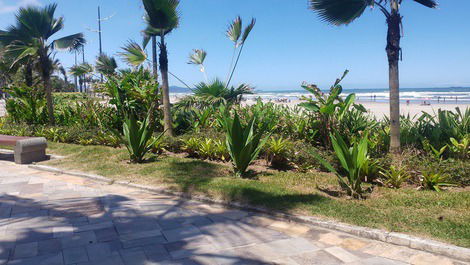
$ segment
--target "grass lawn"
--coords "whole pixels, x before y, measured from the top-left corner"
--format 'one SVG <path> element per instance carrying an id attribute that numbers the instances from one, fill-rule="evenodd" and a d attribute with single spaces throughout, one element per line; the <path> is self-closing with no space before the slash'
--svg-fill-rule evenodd
<path id="1" fill-rule="evenodd" d="M 196 194 L 203 194 L 216 198 L 234 201 L 240 201 L 273 209 L 322 217 L 361 226 L 384 229 L 390 231 L 401 232 L 434 239 L 470 248 L 470 190 L 460 188 L 445 192 L 419 191 L 412 187 L 396 190 L 380 187 L 376 188 L 368 199 L 360 201 L 328 196 L 321 187 L 337 187 L 337 182 L 333 175 L 322 173 L 305 173 L 268 171 L 258 174 L 256 180 L 239 179 L 234 177 L 229 166 L 222 164 L 172 156 L 161 156 L 155 161 L 142 164 L 128 164 L 127 150 L 98 146 L 84 146 L 50 143 L 49 153 L 66 156 L 66 159 L 48 161 L 41 164 L 95 173 L 117 180 L 130 180 L 136 183 L 165 186 L 171 189 Z"/>

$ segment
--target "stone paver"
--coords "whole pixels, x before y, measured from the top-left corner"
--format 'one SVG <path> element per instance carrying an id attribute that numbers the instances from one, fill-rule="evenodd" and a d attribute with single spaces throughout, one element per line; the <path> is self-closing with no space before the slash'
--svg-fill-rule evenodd
<path id="1" fill-rule="evenodd" d="M 265 216 L 238 210 L 231 210 L 194 201 L 187 201 L 171 196 L 155 194 L 121 186 L 102 184 L 78 177 L 43 172 L 0 160 L 0 264 L 37 265 L 96 265 L 205 264 L 290 264 L 294 265 L 305 264 L 378 264 L 465 264 L 438 255 L 357 237 L 326 229 L 275 220 Z"/>

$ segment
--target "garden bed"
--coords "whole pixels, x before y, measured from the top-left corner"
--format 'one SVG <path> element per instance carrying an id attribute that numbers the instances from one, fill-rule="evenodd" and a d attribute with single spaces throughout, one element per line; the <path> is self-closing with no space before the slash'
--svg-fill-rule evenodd
<path id="1" fill-rule="evenodd" d="M 415 186 L 404 187 L 397 190 L 376 186 L 367 200 L 352 200 L 344 196 L 337 197 L 332 191 L 337 185 L 337 180 L 334 175 L 318 172 L 303 173 L 290 171 L 285 172 L 268 169 L 257 168 L 257 173 L 254 179 L 235 178 L 228 164 L 193 159 L 166 154 L 141 164 L 129 164 L 127 150 L 100 146 L 83 146 L 67 144 L 50 143 L 49 153 L 66 156 L 64 159 L 41 163 L 65 169 L 78 170 L 101 175 L 117 180 L 128 180 L 134 183 L 167 187 L 172 190 L 204 195 L 219 199 L 242 202 L 288 212 L 316 216 L 362 226 L 383 229 L 390 231 L 406 233 L 438 240 L 465 247 L 470 247 L 470 196 L 470 188 L 449 188 L 453 191 L 438 192 L 422 190 L 417 190 Z"/>

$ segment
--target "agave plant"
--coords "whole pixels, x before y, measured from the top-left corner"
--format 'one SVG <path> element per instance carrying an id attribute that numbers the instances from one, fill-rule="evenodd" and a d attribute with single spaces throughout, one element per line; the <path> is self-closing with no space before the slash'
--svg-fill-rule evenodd
<path id="1" fill-rule="evenodd" d="M 368 137 L 366 136 L 358 143 L 356 142 L 349 146 L 345 143 L 340 134 L 336 132 L 336 136 L 330 134 L 334 150 L 337 157 L 340 162 L 342 167 L 347 174 L 344 178 L 333 166 L 319 155 L 315 153 L 312 153 L 325 167 L 337 176 L 340 186 L 346 191 L 348 195 L 357 198 L 362 198 L 363 191 L 361 186 L 362 182 L 361 170 L 369 158 L 368 155 Z"/>
<path id="2" fill-rule="evenodd" d="M 262 138 L 265 132 L 263 128 L 255 130 L 254 125 L 256 121 L 256 116 L 252 117 L 248 124 L 244 125 L 236 112 L 233 119 L 227 111 L 218 118 L 226 134 L 226 142 L 227 148 L 233 163 L 235 174 L 240 177 L 246 177 L 247 169 L 250 164 L 257 158 L 261 150 L 267 141 L 268 137 Z"/>
<path id="3" fill-rule="evenodd" d="M 125 120 L 123 127 L 123 135 L 122 139 L 129 153 L 131 162 L 140 163 L 142 162 L 145 155 L 152 149 L 156 142 L 158 142 L 163 135 L 162 133 L 157 137 L 152 137 L 152 131 L 150 128 L 148 118 L 146 118 L 141 122 L 139 122 L 134 114 L 130 114 Z"/>

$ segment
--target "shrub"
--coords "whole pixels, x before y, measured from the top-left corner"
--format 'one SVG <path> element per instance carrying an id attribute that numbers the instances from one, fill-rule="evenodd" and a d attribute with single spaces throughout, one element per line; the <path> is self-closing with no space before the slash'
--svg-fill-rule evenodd
<path id="1" fill-rule="evenodd" d="M 465 159 L 470 157 L 470 135 L 466 135 L 460 142 L 458 141 L 454 138 L 450 138 L 450 140 L 451 144 L 448 144 L 450 150 L 452 154 L 461 159 Z"/>
<path id="2" fill-rule="evenodd" d="M 244 177 L 246 176 L 246 172 L 248 167 L 257 157 L 268 138 L 262 139 L 265 129 L 263 128 L 254 129 L 254 125 L 256 121 L 256 117 L 254 117 L 245 125 L 240 122 L 240 118 L 236 112 L 233 119 L 227 111 L 219 120 L 223 127 L 226 133 L 226 145 L 234 166 L 234 170 L 237 176 Z"/>
<path id="3" fill-rule="evenodd" d="M 448 176 L 440 173 L 439 173 L 426 172 L 422 174 L 422 178 L 421 180 L 423 188 L 439 192 L 442 190 L 439 188 L 446 186 L 454 186 L 456 185 L 448 181 Z"/>
<path id="4" fill-rule="evenodd" d="M 390 170 L 382 169 L 380 172 L 384 179 L 384 183 L 389 186 L 396 189 L 400 188 L 403 183 L 407 181 L 411 177 L 410 175 L 404 167 L 400 166 L 391 165 L 389 169 Z"/>
<path id="5" fill-rule="evenodd" d="M 141 163 L 146 153 L 150 151 L 155 143 L 163 134 L 156 138 L 157 139 L 152 139 L 152 133 L 150 129 L 148 118 L 146 118 L 140 123 L 135 116 L 131 114 L 125 121 L 123 125 L 123 140 L 126 147 L 129 153 L 131 162 Z"/>
<path id="6" fill-rule="evenodd" d="M 47 122 L 46 103 L 43 93 L 41 93 L 39 89 L 37 89 L 25 86 L 19 87 L 13 87 L 6 90 L 13 98 L 6 100 L 6 109 L 9 116 L 14 122 L 25 122 L 29 124 L 42 124 Z"/>
<path id="7" fill-rule="evenodd" d="M 292 143 L 286 139 L 282 137 L 271 137 L 267 142 L 265 147 L 265 151 L 266 160 L 272 167 L 277 168 L 287 168 L 289 161 L 289 150 L 290 152 L 289 145 Z"/>
<path id="8" fill-rule="evenodd" d="M 317 154 L 317 159 L 327 168 L 333 173 L 337 175 L 340 186 L 346 190 L 347 194 L 355 198 L 361 198 L 363 192 L 361 184 L 362 184 L 361 170 L 369 158 L 368 155 L 368 140 L 365 136 L 359 143 L 355 142 L 351 147 L 347 146 L 341 136 L 337 132 L 336 136 L 330 135 L 333 147 L 338 158 L 346 174 L 345 178 L 330 164 Z"/>

